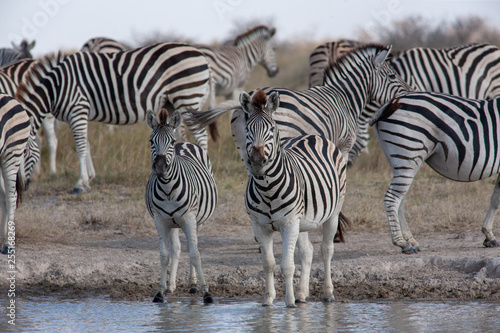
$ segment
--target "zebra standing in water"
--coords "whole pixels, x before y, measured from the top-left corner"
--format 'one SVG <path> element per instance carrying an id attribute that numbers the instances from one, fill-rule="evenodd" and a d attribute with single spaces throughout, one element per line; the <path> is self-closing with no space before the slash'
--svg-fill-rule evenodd
<path id="1" fill-rule="evenodd" d="M 112 53 L 124 51 L 128 50 L 129 48 L 122 44 L 110 38 L 102 37 L 96 37 L 90 39 L 84 43 L 79 52 L 91 52 L 108 53 Z"/>
<path id="2" fill-rule="evenodd" d="M 24 39 L 18 46 L 12 43 L 13 47 L 12 49 L 8 48 L 0 48 L 0 67 L 10 64 L 19 60 L 26 59 L 31 59 L 33 58 L 30 51 L 35 45 L 35 41 L 29 43 Z"/>
<path id="3" fill-rule="evenodd" d="M 309 294 L 309 280 L 314 248 L 308 238 L 308 232 L 322 226 L 323 238 L 321 248 L 324 266 L 324 302 L 330 302 L 334 300 L 331 276 L 331 265 L 334 249 L 333 240 L 337 230 L 342 234 L 343 224 L 349 222 L 341 215 L 341 224 L 338 219 L 345 195 L 346 165 L 341 153 L 332 142 L 319 136 L 312 135 L 302 136 L 281 141 L 280 132 L 273 118 L 279 104 L 279 94 L 273 91 L 268 98 L 262 90 L 258 90 L 251 98 L 246 92 L 241 93 L 240 101 L 243 109 L 247 116 L 245 129 L 246 143 L 242 150 L 248 157 L 247 169 L 249 174 L 245 199 L 247 211 L 251 219 L 255 236 L 261 246 L 266 285 L 263 305 L 271 306 L 275 297 L 274 278 L 275 260 L 273 254 L 273 231 L 280 231 L 283 243 L 283 256 L 281 262 L 281 270 L 284 276 L 286 285 L 286 295 L 285 302 L 288 307 L 296 307 L 295 302 L 305 302 Z M 295 271 L 294 252 L 296 242 L 298 247 L 302 271 L 296 299 L 293 291 L 293 276 Z"/>
<path id="4" fill-rule="evenodd" d="M 426 91 L 450 94 L 471 99 L 492 99 L 500 97 L 500 49 L 496 46 L 489 44 L 468 44 L 443 49 L 425 48 L 414 48 L 394 53 L 389 62 L 394 71 L 398 74 L 410 85 L 420 91 Z M 366 147 L 369 141 L 368 122 L 383 103 L 372 102 L 368 104 L 360 116 L 356 142 L 349 154 L 349 162 L 352 163 Z M 325 57 L 323 61 L 319 61 L 320 53 L 313 52 L 316 60 L 314 64 L 310 63 L 310 79 L 314 76 L 321 66 L 327 66 L 329 59 Z M 353 46 L 359 42 L 353 42 Z"/>
<path id="5" fill-rule="evenodd" d="M 89 179 L 94 176 L 88 172 L 86 160 L 89 149 L 87 145 L 87 136 L 88 120 L 112 124 L 132 124 L 145 120 L 146 109 L 153 109 L 161 95 L 167 95 L 167 108 L 182 109 L 189 107 L 198 110 L 206 98 L 210 79 L 208 64 L 203 53 L 186 44 L 178 43 L 161 43 L 124 52 L 111 53 L 94 53 L 80 52 L 65 56 L 60 54 L 42 58 L 27 75 L 27 79 L 19 86 L 16 97 L 35 118 L 34 130 L 37 131 L 45 115 L 51 112 L 59 120 L 68 122 L 73 132 L 79 159 L 80 175 L 73 192 L 80 193 L 90 188 Z M 192 132 L 201 147 L 207 149 L 207 132 L 203 129 Z"/>
<path id="6" fill-rule="evenodd" d="M 10 96 L 14 98 L 18 87 L 27 72 L 33 67 L 37 60 L 28 59 L 24 59 L 5 66 L 0 68 L 0 90 Z M 56 154 L 58 141 L 55 132 L 55 119 L 51 113 L 43 120 L 42 125 L 43 131 L 45 135 L 49 159 L 49 175 L 55 175 L 56 171 Z M 33 172 L 35 175 L 40 173 L 40 161 L 35 166 Z M 39 148 L 41 145 L 41 140 L 40 136 L 37 136 L 37 144 Z"/>
<path id="7" fill-rule="evenodd" d="M 404 215 L 404 204 L 407 193 L 416 174 L 424 162 L 440 174 L 452 180 L 467 182 L 484 179 L 500 172 L 500 98 L 489 100 L 479 100 L 467 99 L 451 95 L 435 93 L 410 93 L 382 107 L 370 122 L 375 125 L 375 131 L 379 142 L 389 162 L 393 172 L 393 178 L 384 198 L 393 243 L 402 248 L 404 253 L 414 253 L 419 251 L 418 243 L 412 236 Z M 494 217 L 500 201 L 500 175 L 496 181 L 489 210 L 483 223 L 482 230 L 486 237 L 484 246 L 489 247 L 500 246 L 492 231 Z"/>
<path id="8" fill-rule="evenodd" d="M 14 219 L 16 207 L 21 200 L 22 192 L 24 189 L 26 180 L 25 175 L 30 172 L 33 163 L 25 163 L 25 158 L 30 159 L 31 153 L 39 154 L 32 140 L 27 150 L 28 142 L 30 138 L 30 118 L 28 114 L 18 102 L 10 96 L 0 93 L 0 163 L 1 169 L 0 202 L 2 214 L 0 228 L 0 246 L 2 246 L 2 254 L 14 254 L 15 223 Z"/>
<path id="9" fill-rule="evenodd" d="M 166 291 L 173 292 L 175 288 L 176 273 L 181 249 L 178 230 L 182 229 L 187 238 L 191 268 L 190 281 L 192 288 L 196 285 L 196 278 L 194 274 L 193 266 L 196 271 L 205 303 L 213 303 L 213 298 L 208 292 L 208 287 L 203 276 L 199 251 L 197 245 L 197 235 L 199 226 L 213 214 L 217 203 L 217 190 L 213 175 L 212 166 L 205 150 L 192 143 L 175 143 L 175 132 L 181 123 L 181 115 L 177 110 L 169 116 L 163 107 L 158 115 L 151 111 L 146 113 L 146 123 L 153 130 L 150 137 L 153 168 L 147 186 L 145 195 L 147 209 L 154 219 L 160 240 L 161 277 L 159 290 L 154 298 L 153 302 L 164 302 L 164 295 Z M 172 262 L 169 279 L 167 288 L 167 270 L 170 256 Z"/>
<path id="10" fill-rule="evenodd" d="M 275 91 L 280 94 L 280 104 L 274 115 L 274 119 L 279 127 L 281 140 L 302 135 L 312 134 L 321 136 L 333 142 L 342 153 L 346 161 L 348 153 L 355 141 L 359 115 L 369 101 L 373 100 L 384 103 L 396 96 L 412 89 L 400 78 L 394 73 L 385 60 L 391 48 L 375 44 L 368 44 L 354 50 L 342 57 L 325 71 L 325 84 L 302 91 L 271 87 L 263 89 L 266 94 Z M 247 162 L 247 155 L 241 153 L 245 144 L 245 127 L 247 115 L 241 108 L 239 104 L 224 102 L 214 109 L 206 112 L 195 112 L 187 113 L 186 122 L 202 128 L 213 122 L 224 113 L 235 109 L 231 122 L 233 137 L 245 166 Z"/>
<path id="11" fill-rule="evenodd" d="M 256 65 L 261 64 L 266 70 L 269 77 L 274 77 L 278 72 L 278 67 L 276 61 L 271 39 L 275 33 L 275 29 L 260 25 L 236 37 L 231 45 L 226 45 L 219 47 L 198 46 L 198 49 L 206 55 L 212 74 L 212 80 L 210 90 L 209 110 L 215 108 L 215 95 L 223 95 L 228 100 L 233 100 L 237 101 L 239 94 L 250 77 L 251 72 Z"/>

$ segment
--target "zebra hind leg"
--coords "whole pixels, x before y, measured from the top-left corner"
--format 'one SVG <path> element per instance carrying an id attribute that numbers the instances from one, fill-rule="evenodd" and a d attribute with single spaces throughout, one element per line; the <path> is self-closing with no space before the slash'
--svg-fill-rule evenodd
<path id="1" fill-rule="evenodd" d="M 483 223 L 481 230 L 486 237 L 485 241 L 482 243 L 486 247 L 496 247 L 500 246 L 500 243 L 496 239 L 493 233 L 493 223 L 495 216 L 497 210 L 500 203 L 500 174 L 496 181 L 495 186 L 490 202 L 490 206 L 486 216 Z"/>

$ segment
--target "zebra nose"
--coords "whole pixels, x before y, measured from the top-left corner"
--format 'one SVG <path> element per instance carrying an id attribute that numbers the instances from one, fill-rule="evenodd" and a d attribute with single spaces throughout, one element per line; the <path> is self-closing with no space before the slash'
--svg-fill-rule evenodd
<path id="1" fill-rule="evenodd" d="M 274 67 L 270 69 L 268 69 L 267 74 L 268 72 L 268 76 L 272 78 L 272 77 L 277 76 L 275 75 L 279 72 L 279 68 L 278 67 Z"/>
<path id="2" fill-rule="evenodd" d="M 263 164 L 266 162 L 264 150 L 264 146 L 253 146 L 250 155 L 250 160 L 252 164 Z"/>
<path id="3" fill-rule="evenodd" d="M 153 172 L 154 170 L 157 174 L 161 174 L 164 173 L 167 167 L 166 155 L 157 155 L 153 163 Z"/>

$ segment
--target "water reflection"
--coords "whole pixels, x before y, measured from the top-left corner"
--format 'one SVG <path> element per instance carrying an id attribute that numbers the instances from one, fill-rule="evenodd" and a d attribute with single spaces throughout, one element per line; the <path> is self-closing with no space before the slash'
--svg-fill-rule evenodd
<path id="1" fill-rule="evenodd" d="M 315 332 L 371 332 L 375 331 L 394 332 L 408 331 L 417 332 L 447 332 L 451 331 L 470 332 L 500 332 L 500 321 L 497 316 L 500 311 L 500 302 L 352 302 L 346 303 L 338 302 L 325 304 L 314 302 L 300 305 L 292 309 L 286 308 L 284 302 L 276 302 L 274 307 L 263 307 L 257 300 L 219 300 L 213 305 L 205 305 L 197 299 L 169 299 L 169 303 L 160 305 L 149 302 L 131 302 L 96 299 L 72 300 L 60 300 L 53 298 L 38 298 L 26 300 L 18 300 L 16 331 L 25 332 L 69 331 L 80 332 L 84 331 L 103 332 L 117 331 L 138 332 Z M 9 332 L 9 327 L 6 320 L 5 300 L 1 300 L 0 321 L 0 332 Z"/>

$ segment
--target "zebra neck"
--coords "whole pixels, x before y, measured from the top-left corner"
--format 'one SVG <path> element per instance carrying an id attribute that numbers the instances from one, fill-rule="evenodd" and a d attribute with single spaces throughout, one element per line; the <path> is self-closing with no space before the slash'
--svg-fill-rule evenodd
<path id="1" fill-rule="evenodd" d="M 251 42 L 236 46 L 236 48 L 241 57 L 245 59 L 247 64 L 250 69 L 256 66 L 262 59 L 263 55 L 262 48 L 257 46 L 259 45 L 253 41 Z"/>
<path id="2" fill-rule="evenodd" d="M 297 176 L 299 173 L 287 152 L 280 148 L 275 159 L 271 162 L 266 170 L 265 176 L 259 178 L 252 176 L 254 182 L 259 192 L 264 193 L 271 201 L 282 194 L 288 193 L 292 190 L 297 187 L 299 180 Z"/>

